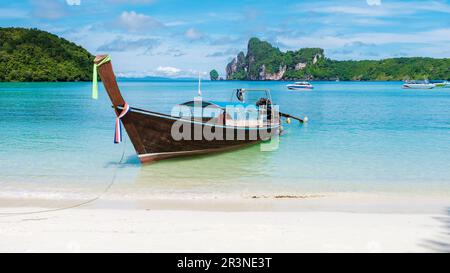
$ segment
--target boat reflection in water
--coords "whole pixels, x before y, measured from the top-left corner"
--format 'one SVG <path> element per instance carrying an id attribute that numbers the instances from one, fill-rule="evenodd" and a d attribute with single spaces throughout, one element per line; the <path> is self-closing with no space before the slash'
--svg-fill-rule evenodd
<path id="1" fill-rule="evenodd" d="M 176 158 L 141 167 L 137 175 L 135 182 L 135 186 L 142 188 L 151 188 L 152 192 L 160 192 L 162 196 L 172 193 L 189 192 L 191 191 L 201 195 L 202 191 L 219 191 L 229 192 L 234 190 L 241 192 L 249 187 L 249 182 L 248 177 L 259 177 L 251 181 L 257 184 L 257 180 L 263 183 L 265 178 L 270 178 L 276 170 L 266 167 L 275 165 L 269 162 L 273 160 L 273 154 L 268 152 L 261 152 L 258 145 L 252 145 L 231 153 L 200 155 L 195 157 L 183 158 Z"/>

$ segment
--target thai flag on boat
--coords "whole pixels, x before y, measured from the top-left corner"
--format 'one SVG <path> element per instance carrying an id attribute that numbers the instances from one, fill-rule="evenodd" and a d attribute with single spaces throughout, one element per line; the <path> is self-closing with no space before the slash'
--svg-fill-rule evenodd
<path id="1" fill-rule="evenodd" d="M 115 123 L 115 132 L 114 143 L 117 144 L 121 142 L 122 142 L 122 124 L 121 120 L 129 110 L 129 106 L 126 102 L 125 104 L 122 111 L 121 112 L 117 117 Z"/>

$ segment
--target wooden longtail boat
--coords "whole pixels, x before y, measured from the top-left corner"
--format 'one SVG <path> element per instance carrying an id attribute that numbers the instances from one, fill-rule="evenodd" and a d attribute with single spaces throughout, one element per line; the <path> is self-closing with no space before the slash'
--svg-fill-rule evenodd
<path id="1" fill-rule="evenodd" d="M 117 115 L 121 120 L 139 158 L 142 163 L 148 163 L 158 160 L 176 157 L 210 153 L 230 150 L 257 143 L 262 141 L 269 140 L 280 132 L 280 116 L 271 102 L 270 93 L 268 97 L 262 98 L 252 107 L 256 109 L 258 118 L 250 120 L 237 120 L 232 118 L 233 113 L 229 112 L 230 107 L 221 103 L 201 101 L 200 108 L 212 110 L 217 114 L 213 116 L 205 116 L 203 109 L 201 117 L 191 116 L 174 116 L 128 106 L 122 96 L 114 74 L 111 62 L 107 55 L 98 55 L 94 60 L 103 84 Z M 178 106 L 195 108 L 196 101 L 190 101 Z M 246 90 L 238 89 L 236 94 L 237 98 L 241 101 Z M 250 106 L 242 102 L 234 103 L 239 109 Z M 182 127 L 184 137 L 180 139 L 179 132 Z M 215 135 L 212 140 L 210 134 Z"/>

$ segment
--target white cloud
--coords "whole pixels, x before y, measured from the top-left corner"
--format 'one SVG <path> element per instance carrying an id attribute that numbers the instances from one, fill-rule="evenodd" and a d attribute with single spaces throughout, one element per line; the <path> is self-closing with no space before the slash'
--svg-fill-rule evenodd
<path id="1" fill-rule="evenodd" d="M 179 57 L 186 55 L 187 54 L 183 51 L 179 49 L 173 47 L 169 47 L 164 50 L 157 52 L 154 53 L 154 55 L 162 56 L 166 56 Z"/>
<path id="2" fill-rule="evenodd" d="M 211 53 L 208 54 L 204 57 L 228 57 L 237 55 L 240 51 L 239 49 L 234 48 L 230 48 L 223 51 L 218 51 Z"/>
<path id="3" fill-rule="evenodd" d="M 414 33 L 390 33 L 386 32 L 374 33 L 370 32 L 345 35 L 316 35 L 299 38 L 294 38 L 287 36 L 280 36 L 276 38 L 289 49 L 297 49 L 305 47 L 319 47 L 332 52 L 339 52 L 341 55 L 345 50 L 347 57 L 359 59 L 373 56 L 358 56 L 357 52 L 347 46 L 357 46 L 359 45 L 370 46 L 370 50 L 375 50 L 383 53 L 383 57 L 394 57 L 397 52 L 389 52 L 383 51 L 384 46 L 393 47 L 397 48 L 399 51 L 403 48 L 408 48 L 408 56 L 448 57 L 448 45 L 450 42 L 450 28 L 444 28 L 427 31 Z M 434 51 L 426 51 L 422 48 L 429 48 L 432 47 Z"/>
<path id="4" fill-rule="evenodd" d="M 138 71 L 133 71 L 119 72 L 116 74 L 120 77 L 132 78 L 155 77 L 180 78 L 184 77 L 191 78 L 196 78 L 200 75 L 201 77 L 205 77 L 208 75 L 207 72 L 193 69 L 189 69 L 185 70 L 175 67 L 169 66 L 159 66 L 156 70 Z"/>
<path id="5" fill-rule="evenodd" d="M 81 0 L 66 0 L 66 3 L 71 6 L 76 6 L 74 5 L 78 6 L 81 5 Z"/>
<path id="6" fill-rule="evenodd" d="M 189 39 L 190 40 L 198 40 L 202 38 L 203 38 L 203 34 L 193 28 L 189 28 L 185 33 L 185 37 Z"/>
<path id="7" fill-rule="evenodd" d="M 129 12 L 125 11 L 120 15 L 120 16 L 118 20 L 118 25 L 122 27 L 127 29 L 129 31 L 150 30 L 148 29 L 155 28 L 160 28 L 165 26 L 162 23 L 147 15 L 139 13 L 137 13 L 134 11 Z"/>
<path id="8" fill-rule="evenodd" d="M 359 33 L 348 35 L 334 35 L 336 36 L 328 35 L 324 36 L 318 35 L 298 38 L 294 38 L 283 36 L 278 37 L 278 40 L 282 43 L 292 48 L 311 47 L 319 47 L 327 49 L 341 47 L 353 43 L 362 43 L 375 45 L 390 44 L 415 44 L 450 43 L 450 28 L 445 28 L 443 29 L 437 29 L 424 32 L 412 33 L 414 34 L 404 33 Z"/>
<path id="9" fill-rule="evenodd" d="M 189 24 L 189 22 L 188 21 L 178 20 L 173 20 L 175 21 L 170 21 L 165 23 L 165 25 L 170 27 L 175 26 L 179 26 Z"/>
<path id="10" fill-rule="evenodd" d="M 345 14 L 363 16 L 386 16 L 391 14 L 390 10 L 386 9 L 361 7 L 357 6 L 327 6 L 325 7 L 317 8 L 313 8 L 313 12 L 332 14 L 341 14 L 339 15 Z"/>
<path id="11" fill-rule="evenodd" d="M 76 26 L 78 28 L 69 28 L 59 33 L 63 37 L 80 45 L 87 49 L 93 54 L 99 54 L 110 53 L 112 57 L 116 73 L 121 76 L 132 77 L 158 76 L 167 77 L 181 77 L 198 78 L 198 71 L 209 71 L 214 68 L 222 74 L 227 61 L 227 57 L 206 58 L 205 55 L 219 51 L 227 50 L 228 46 L 212 46 L 207 43 L 188 43 L 183 35 L 180 37 L 174 37 L 172 32 L 168 38 L 165 31 L 158 34 L 146 32 L 144 33 L 126 32 L 118 33 L 116 29 L 110 27 L 105 29 L 104 24 L 99 23 L 95 25 Z M 140 60 L 135 63 L 129 60 Z M 174 69 L 163 69 L 168 67 L 176 68 Z M 157 40 L 157 45 L 151 39 Z M 118 39 L 117 45 L 113 42 Z"/>
<path id="12" fill-rule="evenodd" d="M 202 77 L 203 76 L 207 75 L 207 73 L 203 71 L 199 71 L 194 69 L 188 69 L 184 70 L 176 67 L 168 66 L 159 66 L 153 73 L 154 76 L 175 77 L 175 78 L 180 77 L 198 77 L 199 73 Z"/>
<path id="13" fill-rule="evenodd" d="M 407 15 L 425 12 L 427 11 L 431 12 L 450 13 L 450 5 L 446 3 L 438 1 L 412 1 L 398 2 L 394 1 L 382 3 L 382 0 L 366 0 L 366 4 L 372 7 L 368 8 L 365 4 L 359 3 L 344 5 L 336 5 L 327 3 L 321 4 L 298 5 L 298 10 L 304 12 L 313 12 L 340 16 L 344 14 L 369 17 L 384 17 L 400 15 Z"/>
<path id="14" fill-rule="evenodd" d="M 159 66 L 156 70 L 156 72 L 160 73 L 161 75 L 170 76 L 177 76 L 181 71 L 181 69 L 174 67 L 166 66 L 168 67 Z"/>
<path id="15" fill-rule="evenodd" d="M 366 0 L 367 4 L 370 6 L 380 6 L 381 4 L 381 0 Z"/>
<path id="16" fill-rule="evenodd" d="M 145 53 L 149 53 L 153 49 L 159 45 L 159 40 L 153 38 L 131 39 L 126 39 L 122 37 L 118 37 L 110 42 L 104 44 L 97 49 L 97 51 L 108 52 L 119 52 L 139 50 L 142 49 Z"/>

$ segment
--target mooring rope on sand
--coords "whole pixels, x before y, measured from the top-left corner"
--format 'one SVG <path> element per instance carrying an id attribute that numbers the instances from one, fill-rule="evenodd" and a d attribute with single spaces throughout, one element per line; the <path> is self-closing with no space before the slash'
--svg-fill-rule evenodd
<path id="1" fill-rule="evenodd" d="M 106 186 L 104 190 L 94 198 L 74 205 L 58 208 L 33 211 L 23 212 L 0 212 L 0 216 L 6 216 L 25 215 L 52 212 L 65 210 L 79 207 L 95 202 L 108 192 L 115 182 L 119 165 L 123 164 L 124 154 L 125 156 L 126 141 L 124 141 L 123 149 L 122 154 L 120 159 L 116 165 L 113 176 L 110 183 Z M 107 55 L 98 64 L 94 63 L 93 68 L 93 72 L 92 99 L 98 99 L 98 81 L 97 77 L 98 72 L 98 68 L 104 64 L 111 61 L 111 56 Z M 120 143 L 122 140 L 121 123 L 120 119 L 128 112 L 129 108 L 128 104 L 125 103 L 125 108 L 116 119 L 116 126 L 114 143 Z"/>
<path id="2" fill-rule="evenodd" d="M 61 211 L 80 207 L 94 202 L 98 200 L 107 193 L 114 184 L 116 179 L 117 173 L 120 165 L 123 164 L 124 156 L 125 158 L 126 144 L 127 143 L 126 138 L 125 138 L 123 146 L 122 154 L 120 160 L 117 162 L 116 167 L 114 171 L 113 176 L 110 182 L 101 193 L 99 193 L 96 197 L 83 202 L 68 206 L 58 208 L 41 210 L 20 212 L 0 212 L 0 217 L 14 216 L 27 215 L 44 213 Z"/>

